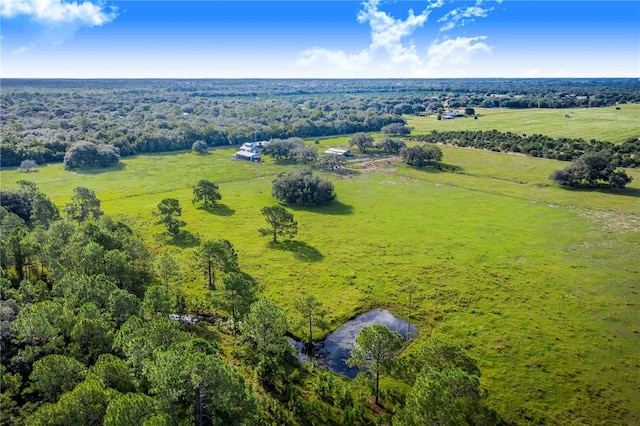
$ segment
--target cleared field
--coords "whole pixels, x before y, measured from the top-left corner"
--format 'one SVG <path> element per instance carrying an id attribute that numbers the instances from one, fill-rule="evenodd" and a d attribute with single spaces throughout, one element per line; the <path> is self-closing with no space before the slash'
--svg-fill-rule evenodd
<path id="1" fill-rule="evenodd" d="M 70 199 L 73 187 L 81 185 L 95 190 L 107 214 L 133 216 L 138 230 L 156 251 L 167 246 L 184 260 L 182 289 L 194 304 L 207 295 L 201 275 L 191 268 L 193 246 L 188 238 L 170 239 L 151 214 L 160 199 L 173 196 L 181 201 L 187 234 L 201 239 L 228 238 L 238 251 L 241 269 L 255 278 L 264 294 L 289 308 L 297 295 L 310 292 L 323 301 L 335 328 L 350 317 L 374 307 L 383 307 L 418 324 L 421 338 L 434 334 L 462 344 L 480 363 L 483 384 L 490 390 L 489 403 L 507 419 L 521 425 L 538 421 L 561 424 L 640 424 L 640 408 L 637 403 L 640 357 L 640 263 L 640 170 L 627 170 L 635 179 L 624 192 L 569 191 L 550 184 L 548 174 L 567 163 L 527 157 L 444 147 L 444 162 L 456 171 L 413 170 L 388 158 L 367 157 L 354 160 L 351 171 L 324 175 L 334 182 L 339 200 L 325 207 L 292 209 L 300 225 L 297 239 L 274 246 L 257 233 L 263 222 L 259 208 L 276 203 L 271 194 L 271 182 L 278 173 L 298 167 L 269 161 L 259 165 L 230 159 L 233 148 L 215 150 L 205 157 L 187 153 L 144 156 L 124 159 L 118 169 L 84 173 L 65 172 L 60 165 L 48 165 L 29 175 L 11 169 L 0 173 L 3 188 L 14 186 L 17 179 L 31 179 L 60 206 Z M 191 205 L 191 186 L 203 178 L 218 182 L 223 197 L 217 208 L 209 212 Z M 408 311 L 408 294 L 402 288 L 411 282 L 419 285 L 411 317 Z M 319 147 L 345 145 L 346 138 L 324 139 Z"/>
<path id="2" fill-rule="evenodd" d="M 427 133 L 434 129 L 439 131 L 482 130 L 498 130 L 504 132 L 510 131 L 519 134 L 542 134 L 555 137 L 581 138 L 587 140 L 593 139 L 619 143 L 631 138 L 640 136 L 640 104 L 626 104 L 620 106 L 618 111 L 616 107 L 596 108 L 568 109 L 530 109 L 524 110 L 476 108 L 477 120 L 472 117 L 459 118 L 448 120 L 438 120 L 435 115 L 428 117 L 405 116 L 409 126 L 414 128 L 413 134 Z"/>

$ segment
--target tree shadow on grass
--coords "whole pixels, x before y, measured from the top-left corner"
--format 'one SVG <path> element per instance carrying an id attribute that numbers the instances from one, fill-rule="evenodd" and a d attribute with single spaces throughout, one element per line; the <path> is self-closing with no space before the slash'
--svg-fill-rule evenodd
<path id="1" fill-rule="evenodd" d="M 604 185 L 596 187 L 587 187 L 583 186 L 577 187 L 570 187 L 566 186 L 558 185 L 558 187 L 567 191 L 576 192 L 595 192 L 614 195 L 625 196 L 629 197 L 640 198 L 640 188 L 631 188 L 613 189 L 609 187 Z"/>
<path id="2" fill-rule="evenodd" d="M 316 262 L 321 261 L 324 257 L 320 251 L 304 242 L 291 240 L 285 240 L 287 241 L 275 242 L 271 241 L 268 246 L 279 250 L 288 251 L 292 253 L 296 259 L 306 262 Z"/>
<path id="3" fill-rule="evenodd" d="M 176 234 L 171 237 L 167 244 L 182 248 L 186 248 L 195 247 L 200 245 L 200 240 L 199 236 L 195 235 L 188 231 L 183 230 Z"/>
<path id="4" fill-rule="evenodd" d="M 230 216 L 234 214 L 235 210 L 222 203 L 216 203 L 206 207 L 202 205 L 196 208 L 199 210 L 203 210 L 209 213 L 220 216 Z"/>
<path id="5" fill-rule="evenodd" d="M 343 203 L 337 200 L 335 200 L 327 204 L 316 206 L 309 206 L 287 205 L 287 207 L 295 211 L 304 211 L 316 213 L 320 214 L 335 215 L 349 215 L 353 214 L 354 210 L 352 206 Z"/>
<path id="6" fill-rule="evenodd" d="M 84 168 L 72 169 L 68 171 L 82 175 L 95 175 L 112 172 L 124 170 L 125 166 L 121 161 L 116 164 L 111 166 L 104 167 Z"/>
<path id="7" fill-rule="evenodd" d="M 416 168 L 417 170 L 421 170 L 427 173 L 457 173 L 462 172 L 463 168 L 459 166 L 441 163 L 430 163 L 422 167 Z"/>
<path id="8" fill-rule="evenodd" d="M 340 177 L 347 179 L 349 179 L 359 175 L 363 173 L 360 169 L 344 167 L 346 168 L 332 169 L 319 169 L 321 170 L 332 175 Z"/>

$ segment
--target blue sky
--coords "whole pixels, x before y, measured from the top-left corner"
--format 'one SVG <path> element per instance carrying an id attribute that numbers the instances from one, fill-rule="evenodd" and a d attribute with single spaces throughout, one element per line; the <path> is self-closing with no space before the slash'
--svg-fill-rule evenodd
<path id="1" fill-rule="evenodd" d="M 440 0 L 420 1 L 344 0 L 322 1 L 128 1 L 0 0 L 0 72 L 3 77 L 81 78 L 425 78 L 458 77 L 640 77 L 640 0 L 614 1 L 549 1 L 487 0 L 465 1 Z"/>

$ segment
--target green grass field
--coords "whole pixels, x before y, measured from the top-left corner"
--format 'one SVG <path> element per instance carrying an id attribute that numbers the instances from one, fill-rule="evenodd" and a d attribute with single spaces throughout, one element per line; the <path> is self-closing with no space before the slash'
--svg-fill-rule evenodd
<path id="1" fill-rule="evenodd" d="M 413 134 L 419 134 L 428 132 L 434 129 L 440 131 L 479 130 L 498 130 L 504 132 L 510 131 L 519 134 L 541 134 L 556 137 L 582 138 L 586 140 L 593 139 L 619 143 L 631 138 L 640 136 L 640 104 L 627 104 L 621 105 L 618 111 L 615 107 L 597 108 L 567 109 L 527 109 L 523 110 L 501 109 L 490 109 L 476 108 L 478 120 L 468 117 L 449 120 L 438 120 L 435 115 L 428 117 L 405 116 L 409 126 L 414 128 Z"/>
<path id="2" fill-rule="evenodd" d="M 418 324 L 421 339 L 434 334 L 457 342 L 479 361 L 483 384 L 490 390 L 489 403 L 510 421 L 520 424 L 539 422 L 558 424 L 639 424 L 640 348 L 640 170 L 627 170 L 634 180 L 623 192 L 565 190 L 548 181 L 550 172 L 568 163 L 443 146 L 444 163 L 457 169 L 453 173 L 410 169 L 390 158 L 370 157 L 353 160 L 350 171 L 324 175 L 334 182 L 339 200 L 325 207 L 292 209 L 300 227 L 296 239 L 274 246 L 257 232 L 264 225 L 259 208 L 276 203 L 270 193 L 274 176 L 298 166 L 277 164 L 269 160 L 259 165 L 230 159 L 234 148 L 217 149 L 205 156 L 183 153 L 142 156 L 124 159 L 117 169 L 80 173 L 65 172 L 60 165 L 48 165 L 28 174 L 6 169 L 0 175 L 3 188 L 13 187 L 18 179 L 31 179 L 60 206 L 69 200 L 76 185 L 94 189 L 107 214 L 133 216 L 137 228 L 154 250 L 169 248 L 184 260 L 182 289 L 193 303 L 207 295 L 201 275 L 190 267 L 193 248 L 183 239 L 171 240 L 155 222 L 151 212 L 163 197 L 179 198 L 188 234 L 201 238 L 228 238 L 238 251 L 241 268 L 259 283 L 263 293 L 288 308 L 300 293 L 312 293 L 324 302 L 334 328 L 359 313 L 381 306 Z M 191 205 L 191 186 L 202 178 L 218 182 L 223 198 L 211 212 Z M 407 292 L 402 288 L 413 282 L 420 288 L 414 296 L 417 306 L 409 318 Z M 320 147 L 346 145 L 347 137 L 322 140 Z M 445 123 L 472 122 L 464 118 Z"/>

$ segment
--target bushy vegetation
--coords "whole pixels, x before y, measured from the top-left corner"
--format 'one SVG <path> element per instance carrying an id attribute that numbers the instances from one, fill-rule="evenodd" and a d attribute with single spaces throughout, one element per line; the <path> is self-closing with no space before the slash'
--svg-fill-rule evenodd
<path id="1" fill-rule="evenodd" d="M 431 143 L 490 150 L 496 152 L 504 152 L 521 153 L 536 157 L 548 158 L 566 161 L 572 161 L 584 154 L 604 153 L 609 157 L 613 167 L 640 167 L 640 139 L 635 136 L 620 144 L 613 144 L 609 142 L 592 140 L 588 141 L 581 139 L 561 138 L 555 139 L 547 136 L 536 134 L 528 136 L 516 134 L 509 132 L 504 133 L 496 130 L 488 131 L 465 131 L 439 132 L 434 130 L 428 134 L 408 137 L 411 140 Z"/>
<path id="2" fill-rule="evenodd" d="M 391 154 L 398 154 L 402 149 L 406 147 L 406 145 L 404 141 L 398 139 L 394 139 L 386 137 L 376 143 L 375 146 L 377 149 L 381 149 L 383 152 Z"/>
<path id="3" fill-rule="evenodd" d="M 274 180 L 272 188 L 272 195 L 277 199 L 284 203 L 296 205 L 307 205 L 312 206 L 326 204 L 334 200 L 336 196 L 333 185 L 330 181 L 326 180 L 315 174 L 309 169 L 303 169 L 298 171 L 281 174 L 278 178 Z"/>
<path id="4" fill-rule="evenodd" d="M 366 133 L 360 132 L 352 136 L 349 142 L 350 147 L 356 146 L 363 154 L 367 152 L 367 149 L 373 148 L 374 144 L 374 140 L 372 136 Z"/>
<path id="5" fill-rule="evenodd" d="M 277 138 L 275 139 L 271 139 L 267 145 L 262 150 L 262 154 L 269 156 L 277 160 L 290 159 L 295 159 L 296 155 L 296 150 L 300 149 L 304 146 L 302 138 L 295 138 L 281 139 Z"/>
<path id="6" fill-rule="evenodd" d="M 393 123 L 382 127 L 380 131 L 384 134 L 401 135 L 407 135 L 411 133 L 411 129 L 402 123 Z"/>
<path id="7" fill-rule="evenodd" d="M 117 163 L 121 159 L 116 147 L 104 144 L 97 145 L 91 142 L 79 142 L 70 148 L 65 154 L 63 163 L 66 169 L 92 168 L 95 167 L 107 167 Z"/>
<path id="8" fill-rule="evenodd" d="M 414 145 L 416 146 L 402 148 L 400 152 L 401 159 L 405 164 L 416 167 L 422 167 L 432 163 L 439 162 L 442 158 L 443 155 L 441 150 L 437 146 L 429 145 Z"/>
<path id="9" fill-rule="evenodd" d="M 207 143 L 201 140 L 198 140 L 192 144 L 191 149 L 193 152 L 201 155 L 206 154 L 208 150 L 208 147 Z"/>
<path id="10" fill-rule="evenodd" d="M 628 176 L 625 171 L 617 171 L 605 154 L 584 154 L 576 159 L 571 165 L 561 170 L 556 170 L 551 174 L 550 179 L 563 186 L 575 187 L 582 186 L 590 188 L 595 188 L 602 182 L 614 189 L 622 189 L 632 181 L 632 177 Z"/>

